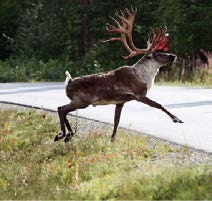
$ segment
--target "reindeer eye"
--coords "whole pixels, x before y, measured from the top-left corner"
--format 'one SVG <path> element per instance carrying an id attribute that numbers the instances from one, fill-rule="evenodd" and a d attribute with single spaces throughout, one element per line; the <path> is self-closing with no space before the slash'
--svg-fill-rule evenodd
<path id="1" fill-rule="evenodd" d="M 159 56 L 161 54 L 159 52 L 155 52 L 154 55 L 155 56 Z"/>

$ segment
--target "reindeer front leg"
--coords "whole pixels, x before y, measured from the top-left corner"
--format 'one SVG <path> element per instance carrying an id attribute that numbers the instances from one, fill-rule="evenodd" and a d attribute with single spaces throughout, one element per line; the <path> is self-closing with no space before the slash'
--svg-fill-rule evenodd
<path id="1" fill-rule="evenodd" d="M 114 127 L 113 132 L 111 137 L 111 141 L 114 142 L 117 129 L 120 119 L 121 112 L 124 104 L 116 104 L 115 112 L 114 121 Z"/>
<path id="2" fill-rule="evenodd" d="M 138 100 L 141 101 L 143 103 L 155 108 L 160 109 L 164 112 L 172 119 L 174 123 L 183 123 L 183 121 L 182 121 L 177 117 L 175 116 L 167 110 L 160 104 L 146 97 L 143 97 Z"/>

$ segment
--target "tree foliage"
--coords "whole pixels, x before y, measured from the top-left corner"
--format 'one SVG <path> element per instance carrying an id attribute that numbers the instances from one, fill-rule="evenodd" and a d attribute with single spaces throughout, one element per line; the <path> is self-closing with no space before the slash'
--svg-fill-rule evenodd
<path id="1" fill-rule="evenodd" d="M 106 1 L 96 0 L 36 0 L 32 1 L 22 0 L 2 0 L 2 5 L 0 8 L 0 25 L 1 29 L 0 36 L 0 59 L 16 58 L 24 60 L 32 59 L 46 61 L 58 59 L 68 63 L 73 63 L 73 73 L 78 74 L 97 72 L 104 70 L 109 70 L 127 63 L 133 63 L 138 57 L 127 62 L 122 60 L 121 55 L 127 54 L 122 45 L 118 43 L 110 44 L 101 44 L 99 39 L 104 39 L 109 37 L 105 30 L 105 24 L 110 21 L 108 16 L 113 15 L 115 10 L 117 10 L 132 6 L 138 8 L 134 29 L 133 36 L 135 43 L 138 47 L 146 47 L 147 34 L 151 27 L 167 26 L 172 38 L 172 51 L 183 57 L 192 53 L 195 49 L 200 48 L 210 51 L 212 47 L 211 35 L 212 35 L 211 1 L 207 0 L 121 0 L 110 0 Z"/>

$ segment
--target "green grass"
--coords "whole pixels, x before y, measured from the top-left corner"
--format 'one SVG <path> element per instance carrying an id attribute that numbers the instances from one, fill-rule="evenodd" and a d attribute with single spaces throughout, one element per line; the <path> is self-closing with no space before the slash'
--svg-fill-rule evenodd
<path id="1" fill-rule="evenodd" d="M 183 154 L 189 154 L 189 150 L 183 150 L 175 148 L 167 144 L 157 143 L 153 146 L 149 145 L 148 139 L 139 135 L 132 135 L 123 131 L 118 133 L 118 140 L 114 143 L 110 143 L 110 137 L 107 132 L 94 131 L 85 136 L 78 134 L 67 144 L 60 142 L 54 143 L 53 139 L 58 130 L 59 126 L 55 119 L 50 115 L 44 112 L 37 112 L 31 110 L 23 112 L 5 111 L 0 111 L 0 199 L 14 199 L 18 200 L 25 199 L 41 199 L 50 200 L 55 199 L 60 200 L 64 199 L 68 200 L 72 199 L 79 200 L 83 199 L 102 200 L 124 200 L 139 199 L 156 200 L 161 199 L 165 200 L 170 199 L 212 199 L 210 192 L 211 186 L 211 173 L 209 165 L 194 166 L 184 167 L 175 163 L 165 163 L 163 159 L 172 153 L 186 152 Z"/>

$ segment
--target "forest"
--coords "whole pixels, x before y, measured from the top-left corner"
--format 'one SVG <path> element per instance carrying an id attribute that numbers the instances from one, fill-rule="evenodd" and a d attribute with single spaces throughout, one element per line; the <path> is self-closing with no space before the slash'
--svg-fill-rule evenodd
<path id="1" fill-rule="evenodd" d="M 27 0 L 1 0 L 0 13 L 0 82 L 29 81 L 59 81 L 64 80 L 64 74 L 65 70 L 69 70 L 73 77 L 105 71 L 111 70 L 123 65 L 132 64 L 142 56 L 126 60 L 120 56 L 128 54 L 120 42 L 108 43 L 101 43 L 99 39 L 106 39 L 110 37 L 106 31 L 105 26 L 107 22 L 111 23 L 109 16 L 114 16 L 114 12 L 121 9 L 133 7 L 138 9 L 134 26 L 133 37 L 135 44 L 140 48 L 146 48 L 146 42 L 150 29 L 161 26 L 167 26 L 171 41 L 171 53 L 175 53 L 178 57 L 178 61 L 170 67 L 162 68 L 158 79 L 169 81 L 179 80 L 184 82 L 199 79 L 200 82 L 204 82 L 206 71 L 201 71 L 196 67 L 194 59 L 195 51 L 202 48 L 207 52 L 212 51 L 212 42 L 211 38 L 212 34 L 212 2 L 209 0 L 111 0 L 104 1 L 98 0 L 36 0 L 31 1 Z"/>

